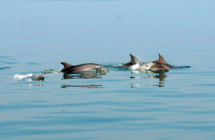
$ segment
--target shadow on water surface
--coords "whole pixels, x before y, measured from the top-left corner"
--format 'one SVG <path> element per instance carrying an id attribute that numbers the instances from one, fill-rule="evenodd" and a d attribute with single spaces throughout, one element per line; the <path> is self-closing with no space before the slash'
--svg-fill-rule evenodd
<path id="1" fill-rule="evenodd" d="M 153 79 L 151 78 L 159 79 L 159 83 L 155 85 L 151 84 L 135 84 L 131 83 L 131 88 L 135 88 L 141 86 L 155 86 L 162 87 L 166 86 L 163 84 L 165 84 L 164 82 L 166 77 L 167 77 L 166 73 L 170 71 L 168 70 L 161 70 L 157 71 L 139 71 L 142 73 L 156 74 L 158 75 L 150 75 L 147 77 L 137 77 L 131 76 L 130 79 L 137 79 L 142 78 Z"/>

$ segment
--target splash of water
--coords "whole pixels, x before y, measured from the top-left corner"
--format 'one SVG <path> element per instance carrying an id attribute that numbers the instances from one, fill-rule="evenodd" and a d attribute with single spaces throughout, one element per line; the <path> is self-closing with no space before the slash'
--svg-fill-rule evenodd
<path id="1" fill-rule="evenodd" d="M 23 75 L 17 74 L 14 75 L 14 79 L 17 80 L 23 80 L 23 79 L 32 77 L 33 76 L 30 72 L 30 74 Z"/>
<path id="2" fill-rule="evenodd" d="M 38 81 L 44 81 L 44 75 L 32 75 L 31 73 L 29 74 L 24 75 L 16 74 L 14 75 L 14 79 L 17 80 L 22 81 L 20 80 L 33 81 L 31 80 Z"/>
<path id="3" fill-rule="evenodd" d="M 129 69 L 133 71 L 139 68 L 140 66 L 140 64 L 138 62 L 137 64 L 130 66 Z"/>

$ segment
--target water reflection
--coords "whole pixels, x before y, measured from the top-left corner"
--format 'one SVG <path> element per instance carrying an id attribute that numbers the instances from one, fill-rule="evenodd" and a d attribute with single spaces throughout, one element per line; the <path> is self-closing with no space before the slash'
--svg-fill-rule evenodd
<path id="1" fill-rule="evenodd" d="M 97 85 L 91 84 L 93 85 L 62 85 L 61 89 L 62 88 L 73 87 L 80 87 L 93 88 L 106 88 L 102 86 L 104 85 Z"/>
<path id="2" fill-rule="evenodd" d="M 159 80 L 158 84 L 135 84 L 131 83 L 131 88 L 135 88 L 141 86 L 153 86 L 164 87 L 165 82 L 164 82 L 166 77 L 168 76 L 164 73 L 169 72 L 169 70 L 160 70 L 158 71 L 139 71 L 142 73 L 156 74 L 158 75 L 150 75 L 147 77 L 136 77 L 132 76 L 130 77 L 131 79 L 140 78 L 154 78 L 159 79 Z"/>
<path id="3" fill-rule="evenodd" d="M 148 84 L 143 85 L 145 84 L 135 84 L 131 83 L 131 88 L 136 88 L 140 86 L 154 86 L 163 87 L 165 86 L 159 83 L 158 85 Z"/>
<path id="4" fill-rule="evenodd" d="M 85 79 L 89 79 L 102 78 L 101 76 L 104 75 L 106 75 L 106 73 L 102 73 L 90 72 L 79 72 L 81 73 L 71 74 L 65 74 L 63 75 L 63 79 L 78 79 L 82 78 Z"/>
<path id="5" fill-rule="evenodd" d="M 44 84 L 29 84 L 29 87 L 36 86 L 44 86 Z"/>
<path id="6" fill-rule="evenodd" d="M 78 72 L 80 73 L 68 74 L 64 74 L 63 76 L 63 80 L 68 79 L 91 79 L 102 78 L 102 75 L 106 75 L 106 73 L 92 72 Z M 89 85 L 62 85 L 61 88 L 73 87 L 77 87 L 92 88 L 106 88 L 102 86 L 104 85 L 99 85 L 91 84 Z"/>

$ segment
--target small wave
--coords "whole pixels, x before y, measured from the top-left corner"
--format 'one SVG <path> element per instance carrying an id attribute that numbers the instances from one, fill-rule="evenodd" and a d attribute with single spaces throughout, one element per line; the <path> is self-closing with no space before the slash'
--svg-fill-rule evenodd
<path id="1" fill-rule="evenodd" d="M 121 64 L 111 64 L 107 65 L 104 65 L 104 66 L 112 69 L 113 70 L 117 70 L 118 72 L 118 70 L 122 71 L 126 70 L 126 71 L 130 68 L 126 67 L 122 67 L 124 66 Z"/>
<path id="2" fill-rule="evenodd" d="M 11 62 L 0 60 L 1 63 L 8 64 L 18 64 L 20 62 Z"/>
<path id="3" fill-rule="evenodd" d="M 48 74 L 55 73 L 59 73 L 60 71 L 61 70 L 51 69 L 47 69 L 42 71 L 41 70 L 42 74 Z"/>
<path id="4" fill-rule="evenodd" d="M 170 65 L 174 68 L 190 68 L 192 66 L 182 66 Z"/>
<path id="5" fill-rule="evenodd" d="M 3 70 L 11 68 L 12 67 L 0 67 L 0 70 Z"/>
<path id="6" fill-rule="evenodd" d="M 104 65 L 107 67 L 113 68 L 117 68 L 121 70 L 128 70 L 128 69 L 133 71 L 134 70 L 138 67 L 138 64 L 133 65 L 128 68 L 124 67 L 123 68 L 123 64 L 111 64 L 113 65 L 110 64 L 108 65 Z M 191 68 L 191 66 L 185 65 L 186 66 L 181 65 L 183 66 L 171 65 L 172 67 L 176 69 L 187 68 Z"/>
<path id="7" fill-rule="evenodd" d="M 5 56 L 0 56 L 0 58 L 9 58 L 11 57 Z"/>
<path id="8" fill-rule="evenodd" d="M 114 64 L 112 65 L 103 65 L 106 67 L 122 67 L 122 64 Z"/>
<path id="9" fill-rule="evenodd" d="M 40 65 L 40 63 L 36 63 L 30 62 L 32 63 L 27 63 L 27 65 Z"/>

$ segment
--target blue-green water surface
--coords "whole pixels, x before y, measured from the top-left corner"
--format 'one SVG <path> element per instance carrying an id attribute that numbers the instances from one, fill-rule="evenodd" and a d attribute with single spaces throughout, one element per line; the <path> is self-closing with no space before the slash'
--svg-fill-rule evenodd
<path id="1" fill-rule="evenodd" d="M 215 2 L 211 0 L 202 1 L 156 0 L 151 1 L 145 0 L 143 1 L 18 1 L 0 1 L 0 135 L 0 139 L 11 140 L 94 140 L 155 140 L 168 139 L 211 140 L 215 139 L 215 34 Z M 85 63 L 97 63 L 109 67 L 109 73 L 91 76 L 69 75 L 65 76 L 61 73 L 45 74 L 45 81 L 30 81 L 26 80 L 20 81 L 14 79 L 14 74 L 39 74 L 43 71 L 49 69 L 61 70 L 63 66 L 59 62 L 67 62 L 74 65 Z M 159 73 L 132 73 L 129 69 L 112 67 L 113 66 L 130 62 L 130 53 L 144 62 L 158 60 L 158 53 L 162 54 L 168 63 L 176 67 L 167 72 Z"/>

